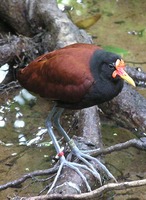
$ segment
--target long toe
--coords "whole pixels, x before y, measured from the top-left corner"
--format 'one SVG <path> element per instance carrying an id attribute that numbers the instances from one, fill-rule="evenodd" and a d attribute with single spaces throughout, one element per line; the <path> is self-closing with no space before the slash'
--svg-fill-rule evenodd
<path id="1" fill-rule="evenodd" d="M 98 180 L 101 186 L 102 184 L 101 176 L 100 175 L 91 163 L 82 156 L 79 154 L 77 154 L 77 156 L 79 159 L 81 161 L 85 164 L 87 164 L 82 166 L 84 166 L 84 169 L 86 165 L 87 170 L 86 168 L 86 170 L 90 171 Z"/>
<path id="2" fill-rule="evenodd" d="M 109 178 L 115 180 L 113 181 L 117 182 L 116 178 L 114 177 L 104 164 L 101 163 L 97 158 L 93 157 L 88 154 L 86 154 L 79 150 L 77 146 L 76 145 L 72 145 L 71 147 L 72 151 L 73 154 L 80 160 L 85 164 L 91 169 L 94 171 L 98 178 L 98 179 L 100 182 L 101 184 L 101 178 L 99 174 L 95 169 L 94 166 L 88 161 L 93 161 L 98 164 L 99 168 L 99 171 L 101 171 L 105 173 Z M 96 174 L 98 173 L 98 175 Z"/>
<path id="3" fill-rule="evenodd" d="M 78 164 L 79 163 L 72 162 L 68 162 L 66 159 L 65 164 L 65 165 L 77 172 L 82 179 L 86 186 L 88 191 L 90 192 L 91 190 L 91 188 L 86 178 L 83 173 L 78 169 L 81 168 L 88 170 L 86 166 Z"/>
<path id="4" fill-rule="evenodd" d="M 66 160 L 64 156 L 61 156 L 60 159 L 60 163 L 61 163 L 58 170 L 53 182 L 50 188 L 47 193 L 48 194 L 50 193 L 55 186 L 57 181 L 58 180 L 60 175 L 61 175 L 61 172 L 64 166 L 66 166 L 70 168 L 76 172 L 78 173 L 78 174 L 82 179 L 86 186 L 88 191 L 90 192 L 91 190 L 91 188 L 86 178 L 82 172 L 81 172 L 79 168 L 81 168 L 89 171 L 95 176 L 96 176 L 100 179 L 100 177 L 98 177 L 99 175 L 97 176 L 97 175 L 95 175 L 93 171 L 85 165 L 79 164 L 74 162 L 70 162 Z"/>
<path id="5" fill-rule="evenodd" d="M 103 163 L 101 163 L 98 159 L 91 156 L 87 154 L 85 154 L 81 152 L 81 156 L 89 160 L 93 160 L 94 162 L 98 164 L 100 170 L 102 170 L 108 177 L 112 179 L 116 182 L 118 181 L 116 179 L 112 174 Z"/>

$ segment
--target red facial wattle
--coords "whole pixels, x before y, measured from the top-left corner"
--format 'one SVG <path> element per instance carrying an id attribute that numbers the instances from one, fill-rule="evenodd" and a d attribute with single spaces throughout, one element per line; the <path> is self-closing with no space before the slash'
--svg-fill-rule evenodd
<path id="1" fill-rule="evenodd" d="M 134 86 L 135 88 L 135 83 L 131 77 L 126 73 L 124 69 L 125 69 L 125 64 L 123 60 L 118 59 L 115 64 L 115 68 L 116 68 L 112 75 L 113 79 L 114 77 L 115 79 L 118 74 L 119 76 L 130 84 Z"/>

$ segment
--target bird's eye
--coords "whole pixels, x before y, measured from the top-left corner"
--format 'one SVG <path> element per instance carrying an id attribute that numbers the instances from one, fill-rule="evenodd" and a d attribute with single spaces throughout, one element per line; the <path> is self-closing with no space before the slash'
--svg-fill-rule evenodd
<path id="1" fill-rule="evenodd" d="M 112 70 L 113 69 L 115 68 L 115 63 L 110 63 L 109 66 Z"/>

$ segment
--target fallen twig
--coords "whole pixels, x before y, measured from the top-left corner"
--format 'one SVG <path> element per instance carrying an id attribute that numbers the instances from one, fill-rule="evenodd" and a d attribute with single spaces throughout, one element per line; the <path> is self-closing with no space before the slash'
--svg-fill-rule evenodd
<path id="1" fill-rule="evenodd" d="M 122 149 L 126 149 L 132 147 L 134 147 L 138 149 L 145 150 L 146 150 L 146 137 L 144 137 L 140 139 L 132 139 L 123 143 L 119 143 L 117 144 L 104 149 L 98 149 L 91 152 L 90 154 L 96 156 L 103 154 L 105 155 L 106 154 L 113 153 L 111 152 L 117 151 L 121 151 Z"/>
<path id="2" fill-rule="evenodd" d="M 117 183 L 110 183 L 103 186 L 97 189 L 87 193 L 77 194 L 72 195 L 66 194 L 65 195 L 59 194 L 55 194 L 45 195 L 33 197 L 28 197 L 30 198 L 25 197 L 21 197 L 20 199 L 17 197 L 17 200 L 49 200 L 57 200 L 61 199 L 68 200 L 77 200 L 75 199 L 84 200 L 88 200 L 92 199 L 93 200 L 99 198 L 97 197 L 104 193 L 113 190 L 121 190 L 134 187 L 138 187 L 146 185 L 146 179 L 142 179 L 144 180 L 139 180 L 127 182 Z M 12 199 L 15 200 L 15 198 Z"/>
<path id="3" fill-rule="evenodd" d="M 6 188 L 14 187 L 22 183 L 26 180 L 30 178 L 33 178 L 34 176 L 47 175 L 55 173 L 58 169 L 58 165 L 56 164 L 55 166 L 49 169 L 43 170 L 39 170 L 26 174 L 20 178 L 16 180 L 12 181 L 9 182 L 3 185 L 0 185 L 0 191 L 3 190 L 8 189 Z"/>

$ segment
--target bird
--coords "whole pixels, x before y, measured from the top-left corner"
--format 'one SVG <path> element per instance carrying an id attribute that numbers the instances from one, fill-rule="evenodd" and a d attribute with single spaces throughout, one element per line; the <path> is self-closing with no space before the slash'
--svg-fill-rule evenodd
<path id="1" fill-rule="evenodd" d="M 119 94 L 123 88 L 124 80 L 128 83 L 135 87 L 135 81 L 125 72 L 125 63 L 120 55 L 103 50 L 102 48 L 93 44 L 75 43 L 42 55 L 31 62 L 25 67 L 17 71 L 17 78 L 22 87 L 29 91 L 39 95 L 44 98 L 52 100 L 56 103 L 48 115 L 46 122 L 46 126 L 60 160 L 60 165 L 55 178 L 48 192 L 49 193 L 54 187 L 61 173 L 63 167 L 66 166 L 76 171 L 81 177 L 85 183 L 88 191 L 92 190 L 85 176 L 79 169 L 82 168 L 92 173 L 99 181 L 102 184 L 100 173 L 98 172 L 90 161 L 93 161 L 98 164 L 101 170 L 110 178 L 116 180 L 112 174 L 102 162 L 87 153 L 85 153 L 80 150 L 61 125 L 60 120 L 62 114 L 65 109 L 79 110 L 103 103 L 111 100 Z M 65 158 L 64 153 L 60 147 L 53 130 L 53 125 L 60 134 L 64 137 L 70 148 L 73 155 L 75 155 L 83 164 L 69 161 Z"/>

